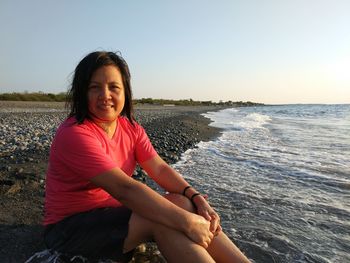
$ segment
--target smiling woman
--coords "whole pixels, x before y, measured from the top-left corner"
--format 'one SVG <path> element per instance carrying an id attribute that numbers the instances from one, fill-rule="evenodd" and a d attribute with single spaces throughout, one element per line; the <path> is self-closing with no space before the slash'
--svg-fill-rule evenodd
<path id="1" fill-rule="evenodd" d="M 124 107 L 125 102 L 125 98 L 124 87 L 120 71 L 117 67 L 113 66 L 103 66 L 95 71 L 91 79 L 90 83 L 88 87 L 88 99 L 89 111 L 94 122 L 98 123 L 99 125 L 104 127 L 105 130 L 110 138 L 112 137 L 117 124 L 116 120 L 121 113 Z"/>
<path id="2" fill-rule="evenodd" d="M 130 74 L 128 66 L 124 59 L 112 52 L 93 52 L 88 55 L 77 65 L 72 83 L 72 86 L 68 93 L 68 101 L 71 111 L 69 117 L 76 117 L 79 124 L 86 118 L 91 119 L 97 111 L 98 106 L 101 111 L 103 107 L 108 107 L 108 103 L 115 110 L 117 115 L 125 116 L 132 124 L 133 120 L 133 114 L 132 93 L 130 81 Z M 90 106 L 92 111 L 89 114 Z M 117 99 L 118 103 L 114 104 Z M 97 119 L 100 117 L 97 114 Z"/>
<path id="3" fill-rule="evenodd" d="M 124 107 L 125 100 L 124 91 L 124 87 L 122 81 L 122 77 L 119 69 L 114 66 L 105 66 L 96 70 L 93 75 L 91 79 L 90 84 L 88 88 L 88 98 L 89 110 L 92 115 L 98 119 L 103 121 L 107 121 L 111 122 L 116 120 L 119 115 Z"/>
<path id="4" fill-rule="evenodd" d="M 46 246 L 51 250 L 70 258 L 82 256 L 95 261 L 99 259 L 111 259 L 126 262 L 131 258 L 134 248 L 145 241 L 155 241 L 168 262 L 177 262 L 179 257 L 185 262 L 250 262 L 223 232 L 220 223 L 220 218 L 204 197 L 186 182 L 183 177 L 165 162 L 154 149 L 144 129 L 134 120 L 133 115 L 130 76 L 127 64 L 120 56 L 112 52 L 93 52 L 85 57 L 77 66 L 69 94 L 71 111 L 68 117 L 59 127 L 51 146 L 48 170 L 46 176 L 46 187 L 44 224 L 46 228 L 44 238 Z M 169 194 L 162 196 L 144 184 L 132 179 L 136 164 L 140 165 L 151 178 Z"/>

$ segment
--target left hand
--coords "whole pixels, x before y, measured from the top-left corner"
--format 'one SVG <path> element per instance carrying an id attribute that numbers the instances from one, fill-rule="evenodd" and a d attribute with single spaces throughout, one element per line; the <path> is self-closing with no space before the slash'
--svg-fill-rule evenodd
<path id="1" fill-rule="evenodd" d="M 207 196 L 202 196 L 194 199 L 195 204 L 197 208 L 197 213 L 202 216 L 207 220 L 210 222 L 210 231 L 216 236 L 222 229 L 220 225 L 220 218 L 219 216 L 209 204 L 206 200 Z"/>

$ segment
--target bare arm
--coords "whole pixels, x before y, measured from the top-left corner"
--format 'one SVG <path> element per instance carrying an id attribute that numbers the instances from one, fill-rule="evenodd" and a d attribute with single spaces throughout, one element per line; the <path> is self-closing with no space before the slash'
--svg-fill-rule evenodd
<path id="1" fill-rule="evenodd" d="M 209 223 L 201 217 L 186 211 L 178 207 L 145 185 L 129 177 L 120 168 L 114 168 L 114 169 L 96 176 L 90 179 L 92 183 L 104 189 L 115 198 L 135 212 L 144 217 L 153 221 L 178 230 L 186 234 L 191 239 L 197 243 L 205 247 L 209 244 L 213 236 L 209 229 Z"/>
<path id="2" fill-rule="evenodd" d="M 173 193 L 181 193 L 185 187 L 189 185 L 181 175 L 175 170 L 171 167 L 158 155 L 153 158 L 147 161 L 140 164 L 141 166 L 154 181 L 160 186 L 167 191 Z"/>
<path id="3" fill-rule="evenodd" d="M 159 155 L 141 164 L 141 166 L 154 181 L 164 189 L 169 192 L 182 194 L 185 187 L 189 185 L 183 177 L 175 170 L 166 163 Z M 217 235 L 221 230 L 220 221 L 220 217 L 208 203 L 203 196 L 198 195 L 193 198 L 194 205 L 196 205 L 198 214 L 202 216 L 207 220 L 211 222 L 210 230 Z M 192 198 L 190 197 L 197 192 L 194 188 L 190 187 L 185 193 L 188 198 Z"/>

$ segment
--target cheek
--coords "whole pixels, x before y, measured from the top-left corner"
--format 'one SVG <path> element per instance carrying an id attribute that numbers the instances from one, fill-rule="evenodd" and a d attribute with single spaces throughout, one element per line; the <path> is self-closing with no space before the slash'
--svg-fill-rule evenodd
<path id="1" fill-rule="evenodd" d="M 119 93 L 118 99 L 119 103 L 124 104 L 125 102 L 125 97 L 126 99 L 125 94 L 124 92 L 120 94 Z"/>
<path id="2" fill-rule="evenodd" d="M 121 112 L 124 108 L 125 102 L 125 94 L 122 94 L 124 95 L 118 97 L 118 101 L 117 103 L 119 112 L 120 110 Z"/>

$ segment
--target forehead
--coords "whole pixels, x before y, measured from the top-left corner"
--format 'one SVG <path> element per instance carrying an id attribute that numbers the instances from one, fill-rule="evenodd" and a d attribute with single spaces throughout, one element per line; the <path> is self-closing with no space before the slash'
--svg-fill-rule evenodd
<path id="1" fill-rule="evenodd" d="M 109 66 L 104 66 L 100 67 L 94 71 L 91 77 L 90 81 L 106 81 L 104 80 L 113 81 L 122 81 L 122 76 L 120 70 L 117 66 L 113 65 L 107 65 Z"/>

